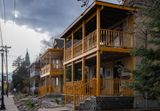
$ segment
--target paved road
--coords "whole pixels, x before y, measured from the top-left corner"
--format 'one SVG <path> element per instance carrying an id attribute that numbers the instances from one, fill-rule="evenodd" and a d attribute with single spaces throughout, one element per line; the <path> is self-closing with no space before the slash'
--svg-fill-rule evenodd
<path id="1" fill-rule="evenodd" d="M 14 103 L 13 96 L 6 97 L 5 95 L 4 99 L 6 110 L 3 111 L 19 111 Z M 2 111 L 1 109 L 0 111 Z"/>

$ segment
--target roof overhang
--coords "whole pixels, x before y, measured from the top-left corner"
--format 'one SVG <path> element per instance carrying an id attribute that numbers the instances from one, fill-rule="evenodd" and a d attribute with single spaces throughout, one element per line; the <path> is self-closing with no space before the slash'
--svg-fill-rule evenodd
<path id="1" fill-rule="evenodd" d="M 137 8 L 125 6 L 124 5 L 120 5 L 107 2 L 101 1 L 95 1 L 97 2 L 93 2 L 80 16 L 72 23 L 71 22 L 71 26 L 70 24 L 66 29 L 61 35 L 60 37 L 63 38 L 65 38 L 65 36 L 71 29 L 72 31 L 72 28 L 82 20 L 87 14 L 98 6 L 103 6 L 108 8 L 112 8 L 121 10 L 132 13 L 136 12 L 139 10 Z"/>

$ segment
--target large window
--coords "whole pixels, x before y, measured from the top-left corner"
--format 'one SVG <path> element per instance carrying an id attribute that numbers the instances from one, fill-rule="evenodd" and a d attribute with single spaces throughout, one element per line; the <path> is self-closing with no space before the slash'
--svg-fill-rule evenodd
<path id="1" fill-rule="evenodd" d="M 80 63 L 78 64 L 76 64 L 74 68 L 74 81 L 78 81 L 82 79 L 82 64 Z"/>
<path id="2" fill-rule="evenodd" d="M 70 82 L 71 80 L 71 66 L 67 66 L 66 69 L 66 82 Z"/>

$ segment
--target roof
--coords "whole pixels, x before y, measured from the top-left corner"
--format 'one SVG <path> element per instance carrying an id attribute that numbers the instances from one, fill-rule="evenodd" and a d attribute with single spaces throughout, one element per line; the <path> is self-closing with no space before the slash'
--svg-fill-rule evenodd
<path id="1" fill-rule="evenodd" d="M 57 37 L 54 41 L 53 46 L 55 48 L 63 48 L 64 46 L 64 41 L 61 39 L 57 39 Z"/>
<path id="2" fill-rule="evenodd" d="M 137 8 L 125 6 L 124 5 L 120 5 L 107 2 L 101 1 L 96 1 L 92 3 L 79 17 L 70 25 L 69 26 L 61 35 L 61 39 L 62 37 L 63 39 L 67 32 L 68 32 L 73 29 L 73 27 L 77 25 L 83 18 L 91 12 L 98 6 L 104 6 L 108 8 L 112 8 L 125 11 L 129 12 L 133 12 L 137 11 Z"/>
<path id="3" fill-rule="evenodd" d="M 55 52 L 53 53 L 59 52 L 63 52 L 63 49 L 53 48 L 49 48 L 39 57 L 42 58 L 50 52 Z"/>

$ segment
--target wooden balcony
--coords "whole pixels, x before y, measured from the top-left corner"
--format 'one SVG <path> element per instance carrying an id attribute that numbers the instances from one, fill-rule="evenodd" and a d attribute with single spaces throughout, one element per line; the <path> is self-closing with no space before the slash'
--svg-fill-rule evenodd
<path id="1" fill-rule="evenodd" d="M 60 75 L 63 74 L 63 65 L 61 64 L 47 64 L 49 65 L 45 65 L 42 69 L 41 67 L 41 77 L 48 75 L 54 75 L 52 76 L 56 75 Z"/>
<path id="2" fill-rule="evenodd" d="M 97 90 L 96 83 L 97 82 L 96 78 L 94 78 L 88 81 L 89 82 L 83 83 L 82 81 L 66 82 L 64 85 L 64 94 L 65 94 L 67 98 L 72 97 L 76 98 L 75 99 L 76 104 L 80 103 L 80 102 L 85 100 L 87 98 L 91 96 L 96 95 L 96 88 Z M 133 96 L 133 89 L 130 89 L 127 85 L 132 82 L 130 81 L 132 80 L 118 79 L 109 79 L 103 80 L 101 79 L 101 87 L 100 89 L 101 95 L 106 96 Z M 105 86 L 102 84 L 103 83 L 105 83 Z M 71 101 L 66 101 L 69 102 Z"/>
<path id="3" fill-rule="evenodd" d="M 100 47 L 105 48 L 111 48 L 116 49 L 114 48 L 121 49 L 130 49 L 134 48 L 134 33 L 120 31 L 104 29 L 101 29 L 100 32 Z M 73 51 L 73 58 L 78 56 L 95 48 L 98 46 L 97 41 L 97 32 L 96 30 L 94 31 L 93 32 L 89 34 L 81 40 L 80 40 L 76 43 L 73 45 L 73 50 L 71 48 L 71 47 L 66 49 L 65 52 L 65 61 L 67 61 L 71 59 L 72 57 L 72 51 Z M 84 47 L 84 52 L 83 50 Z"/>
<path id="4" fill-rule="evenodd" d="M 54 87 L 50 85 L 46 86 L 41 86 L 39 89 L 39 95 L 41 96 L 52 93 L 53 91 L 54 93 Z"/>

